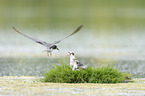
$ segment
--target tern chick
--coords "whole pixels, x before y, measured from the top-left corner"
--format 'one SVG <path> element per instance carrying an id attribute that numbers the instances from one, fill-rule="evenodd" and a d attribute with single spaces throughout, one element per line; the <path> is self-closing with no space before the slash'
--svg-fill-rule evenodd
<path id="1" fill-rule="evenodd" d="M 68 52 L 70 57 L 70 69 L 71 67 L 73 71 L 74 70 L 84 69 L 88 68 L 88 65 L 85 65 L 76 59 L 73 52 Z"/>

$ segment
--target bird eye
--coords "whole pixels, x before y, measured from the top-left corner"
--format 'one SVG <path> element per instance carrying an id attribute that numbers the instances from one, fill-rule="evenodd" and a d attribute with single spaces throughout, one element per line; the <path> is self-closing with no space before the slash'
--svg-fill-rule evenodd
<path id="1" fill-rule="evenodd" d="M 74 55 L 74 53 L 70 53 L 73 55 Z"/>

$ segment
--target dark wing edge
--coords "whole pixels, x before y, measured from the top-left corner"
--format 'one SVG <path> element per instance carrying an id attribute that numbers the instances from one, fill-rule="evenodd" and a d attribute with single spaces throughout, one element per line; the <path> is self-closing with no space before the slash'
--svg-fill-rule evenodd
<path id="1" fill-rule="evenodd" d="M 73 35 L 79 31 L 83 26 L 84 25 L 80 25 L 74 32 L 70 34 L 59 40 L 54 42 L 54 44 L 56 44 L 60 42 L 66 38 L 67 38 Z"/>
<path id="2" fill-rule="evenodd" d="M 28 38 L 29 39 L 33 40 L 34 41 L 37 43 L 41 44 L 45 46 L 46 46 L 50 45 L 44 41 L 42 41 L 38 39 L 36 39 L 24 34 L 19 31 L 14 27 L 12 27 L 16 32 Z"/>

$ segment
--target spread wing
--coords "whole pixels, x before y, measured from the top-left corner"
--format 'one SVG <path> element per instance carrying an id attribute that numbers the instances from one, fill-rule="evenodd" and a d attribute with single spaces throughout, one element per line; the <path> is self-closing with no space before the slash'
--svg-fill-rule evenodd
<path id="1" fill-rule="evenodd" d="M 30 39 L 36 42 L 37 43 L 41 44 L 47 47 L 51 45 L 52 44 L 47 43 L 44 41 L 37 39 L 31 37 L 22 33 L 19 31 L 14 27 L 12 27 L 16 32 L 28 38 L 29 39 Z"/>
<path id="2" fill-rule="evenodd" d="M 59 40 L 54 42 L 54 44 L 56 44 L 60 42 L 66 38 L 67 38 L 73 35 L 79 31 L 83 26 L 84 25 L 80 25 L 74 32 L 70 34 Z"/>

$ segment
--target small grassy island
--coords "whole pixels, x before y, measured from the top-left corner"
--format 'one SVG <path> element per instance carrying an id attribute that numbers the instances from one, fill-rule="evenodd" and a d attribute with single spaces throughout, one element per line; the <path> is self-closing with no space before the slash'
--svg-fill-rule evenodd
<path id="1" fill-rule="evenodd" d="M 120 70 L 114 69 L 115 68 L 109 66 L 100 68 L 93 68 L 89 67 L 85 69 L 82 69 L 73 71 L 69 66 L 69 65 L 64 64 L 66 65 L 55 65 L 54 69 L 49 70 L 47 74 L 46 72 L 44 75 L 44 77 L 43 81 L 46 82 L 63 83 L 124 83 L 130 80 L 131 80 L 132 77 L 131 74 L 122 72 L 118 71 Z"/>

